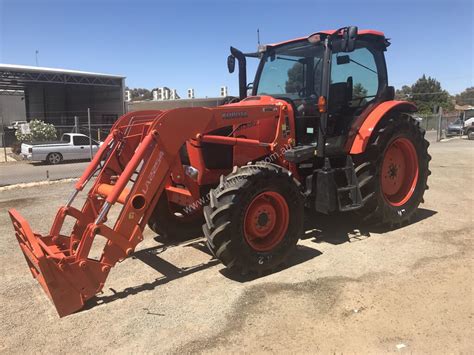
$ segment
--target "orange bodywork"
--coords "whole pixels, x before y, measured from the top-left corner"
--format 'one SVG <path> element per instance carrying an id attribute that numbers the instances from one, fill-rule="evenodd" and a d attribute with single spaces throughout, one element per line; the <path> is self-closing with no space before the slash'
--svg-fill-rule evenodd
<path id="1" fill-rule="evenodd" d="M 184 205 L 200 199 L 199 187 L 204 184 L 217 184 L 220 175 L 229 171 L 206 168 L 199 146 L 208 142 L 232 146 L 235 165 L 275 154 L 273 162 L 286 167 L 296 173 L 295 167 L 284 161 L 281 154 L 289 142 L 294 142 L 294 131 L 293 113 L 284 101 L 263 96 L 256 100 L 244 100 L 238 103 L 214 108 L 186 108 L 167 111 L 142 111 L 129 113 L 119 118 L 92 161 L 76 184 L 72 195 L 67 204 L 59 209 L 49 234 L 44 236 L 33 232 L 26 220 L 14 208 L 9 211 L 17 239 L 28 263 L 31 272 L 51 299 L 61 317 L 77 311 L 83 307 L 85 302 L 100 292 L 111 269 L 117 262 L 131 255 L 143 238 L 143 230 L 161 195 L 165 189 L 169 201 Z M 186 175 L 179 153 L 184 143 L 188 148 L 189 157 L 192 166 L 198 170 L 198 175 L 192 178 Z M 98 260 L 88 257 L 95 238 L 103 238 L 107 241 Z M 79 209 L 72 206 L 74 199 L 90 181 L 91 185 L 84 205 Z M 121 210 L 116 221 L 108 220 L 109 209 L 116 203 L 122 204 Z M 208 133 L 229 125 L 234 133 L 229 136 L 216 136 Z M 71 232 L 62 232 L 64 220 L 68 216 L 76 220 Z"/>
<path id="2" fill-rule="evenodd" d="M 407 112 L 413 112 L 417 110 L 416 106 L 412 102 L 391 100 L 382 103 L 375 107 L 361 123 L 355 122 L 348 137 L 354 137 L 349 151 L 350 154 L 359 154 L 364 152 L 372 134 L 379 121 L 391 111 L 394 110 L 399 110 Z M 352 142 L 349 138 L 348 143 Z"/>

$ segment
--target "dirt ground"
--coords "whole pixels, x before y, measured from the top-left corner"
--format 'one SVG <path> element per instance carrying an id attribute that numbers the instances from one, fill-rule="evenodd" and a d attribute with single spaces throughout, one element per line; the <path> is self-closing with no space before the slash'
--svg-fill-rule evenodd
<path id="1" fill-rule="evenodd" d="M 437 353 L 474 353 L 473 310 L 473 184 L 474 141 L 455 139 L 447 142 L 432 144 L 430 151 L 433 157 L 428 190 L 415 223 L 397 230 L 363 230 L 352 216 L 318 217 L 286 267 L 276 273 L 255 279 L 236 279 L 227 274 L 224 267 L 210 256 L 199 239 L 175 246 L 166 247 L 155 241 L 153 232 L 146 230 L 145 240 L 133 257 L 117 265 L 112 271 L 103 292 L 84 310 L 61 320 L 37 283 L 31 276 L 15 239 L 7 213 L 8 208 L 15 207 L 29 220 L 36 231 L 47 232 L 59 204 L 64 203 L 72 188 L 70 183 L 0 191 L 0 351 L 4 353 L 33 352 L 158 352 L 175 353 L 208 352 L 377 353 L 384 352 Z"/>

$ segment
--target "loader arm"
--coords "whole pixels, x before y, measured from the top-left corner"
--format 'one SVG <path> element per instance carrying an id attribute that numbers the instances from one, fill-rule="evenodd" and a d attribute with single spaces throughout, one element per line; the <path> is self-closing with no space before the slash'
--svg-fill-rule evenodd
<path id="1" fill-rule="evenodd" d="M 137 246 L 143 239 L 143 232 L 148 220 L 165 188 L 169 186 L 173 172 L 184 173 L 178 151 L 188 141 L 247 146 L 266 150 L 269 154 L 287 141 L 280 129 L 276 129 L 274 141 L 263 142 L 242 138 L 213 136 L 205 134 L 225 126 L 247 124 L 255 119 L 281 121 L 287 118 L 287 108 L 284 102 L 275 100 L 263 111 L 261 105 L 249 105 L 245 107 L 245 115 L 235 115 L 236 109 L 230 105 L 214 108 L 186 108 L 167 111 L 142 111 L 126 114 L 120 118 L 92 161 L 76 184 L 73 192 L 65 206 L 60 207 L 49 234 L 45 236 L 34 233 L 25 219 L 14 208 L 9 211 L 18 241 L 32 273 L 52 300 L 60 316 L 65 316 L 82 308 L 85 302 L 101 291 L 109 272 L 114 265 L 132 254 Z M 89 257 L 93 243 L 96 237 L 106 238 L 106 243 L 98 260 Z M 90 181 L 93 181 L 81 210 L 72 206 L 76 197 Z M 65 234 L 62 230 L 65 219 L 68 215 L 76 220 L 71 232 Z M 112 206 L 118 204 L 123 205 L 115 222 L 109 220 L 108 214 Z"/>

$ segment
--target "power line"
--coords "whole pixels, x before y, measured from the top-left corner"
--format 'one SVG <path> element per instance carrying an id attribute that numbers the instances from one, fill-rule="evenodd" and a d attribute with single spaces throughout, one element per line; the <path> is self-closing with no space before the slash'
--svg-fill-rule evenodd
<path id="1" fill-rule="evenodd" d="M 403 95 L 408 96 L 425 95 L 435 95 L 447 93 L 449 96 L 449 93 L 445 91 L 442 91 L 438 92 L 433 92 L 417 93 L 400 93 Z"/>

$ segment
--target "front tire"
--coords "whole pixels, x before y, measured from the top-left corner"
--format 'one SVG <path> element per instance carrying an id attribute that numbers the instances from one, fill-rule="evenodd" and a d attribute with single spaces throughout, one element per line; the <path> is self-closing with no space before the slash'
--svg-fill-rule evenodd
<path id="1" fill-rule="evenodd" d="M 209 249 L 231 272 L 243 273 L 271 271 L 285 261 L 290 253 L 294 250 L 297 242 L 303 231 L 304 207 L 304 202 L 299 182 L 292 178 L 290 173 L 281 167 L 273 164 L 259 162 L 253 164 L 234 169 L 232 173 L 222 178 L 219 186 L 210 192 L 210 205 L 204 208 L 204 214 L 206 221 L 203 227 Z"/>
<path id="2" fill-rule="evenodd" d="M 385 224 L 393 228 L 411 222 L 419 205 L 423 200 L 424 191 L 428 188 L 427 179 L 430 174 L 429 165 L 431 158 L 427 151 L 429 143 L 424 137 L 425 131 L 421 129 L 418 122 L 410 116 L 402 113 L 387 117 L 377 126 L 365 152 L 359 155 L 353 156 L 356 171 L 363 199 L 363 207 L 356 212 L 361 215 L 365 221 L 375 224 Z"/>

